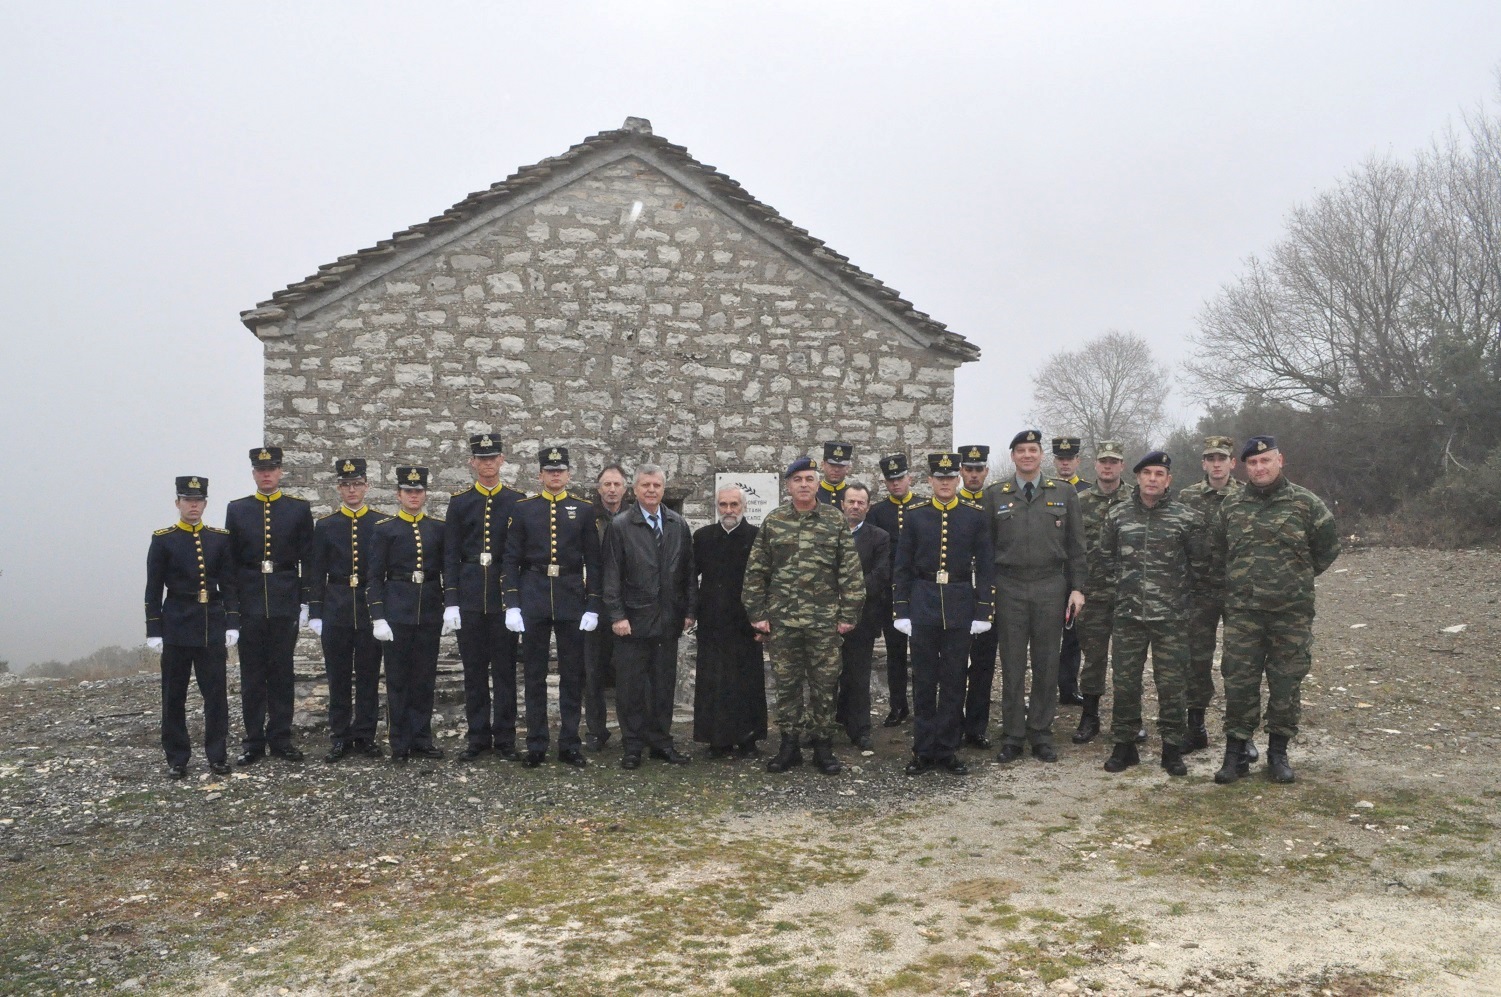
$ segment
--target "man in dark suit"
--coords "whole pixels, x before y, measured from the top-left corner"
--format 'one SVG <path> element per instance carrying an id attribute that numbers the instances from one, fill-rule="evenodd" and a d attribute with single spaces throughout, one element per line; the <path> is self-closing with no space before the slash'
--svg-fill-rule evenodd
<path id="1" fill-rule="evenodd" d="M 584 720 L 588 734 L 586 743 L 591 751 L 602 751 L 611 736 L 608 726 L 605 689 L 617 686 L 613 654 L 618 642 L 610 626 L 599 626 L 585 637 L 585 679 Z M 606 530 L 612 518 L 629 508 L 628 487 L 624 470 L 619 464 L 611 463 L 602 468 L 596 477 L 594 505 L 596 527 L 602 545 Z"/>
<path id="2" fill-rule="evenodd" d="M 622 769 L 639 768 L 643 747 L 649 748 L 650 756 L 674 764 L 688 764 L 690 757 L 676 750 L 671 733 L 679 637 L 691 626 L 696 584 L 691 531 L 681 516 L 661 504 L 665 489 L 665 473 L 657 465 L 643 464 L 634 475 L 636 507 L 617 514 L 606 531 L 603 553 L 603 600 L 607 616 L 618 643 L 615 653 L 617 672 L 617 710 L 623 741 Z"/>
<path id="3" fill-rule="evenodd" d="M 866 596 L 860 622 L 855 629 L 844 635 L 841 650 L 841 668 L 836 705 L 836 721 L 842 724 L 852 744 L 863 751 L 872 749 L 870 706 L 870 682 L 874 643 L 891 617 L 891 539 L 887 532 L 866 521 L 870 506 L 870 487 L 858 482 L 851 482 L 845 488 L 841 508 L 853 534 L 864 577 Z"/>
<path id="4" fill-rule="evenodd" d="M 908 515 L 922 504 L 914 500 L 907 455 L 898 453 L 882 457 L 879 463 L 888 493 L 886 498 L 874 503 L 867 517 L 871 524 L 884 530 L 889 535 L 893 561 Z M 890 701 L 890 711 L 882 725 L 888 728 L 900 726 L 910 715 L 910 703 L 908 694 L 909 660 L 908 636 L 894 628 L 892 619 L 887 618 L 884 623 L 883 637 L 887 659 L 887 672 Z"/>

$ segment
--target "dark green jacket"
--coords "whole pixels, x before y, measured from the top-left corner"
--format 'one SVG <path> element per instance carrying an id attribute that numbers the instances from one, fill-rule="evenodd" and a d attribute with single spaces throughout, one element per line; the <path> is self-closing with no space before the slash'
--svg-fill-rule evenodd
<path id="1" fill-rule="evenodd" d="M 1117 503 L 1109 510 L 1102 530 L 1101 550 L 1108 563 L 1115 594 L 1114 615 L 1140 621 L 1186 620 L 1190 595 L 1195 584 L 1210 568 L 1210 541 L 1200 512 L 1167 494 L 1151 509 L 1144 505 L 1136 493 L 1130 500 Z"/>
<path id="2" fill-rule="evenodd" d="M 1223 489 L 1214 489 L 1206 479 L 1190 484 L 1177 493 L 1178 500 L 1200 511 L 1203 516 L 1206 527 L 1212 535 L 1218 530 L 1225 500 L 1240 493 L 1246 486 L 1232 477 Z M 1197 594 L 1219 601 L 1223 600 L 1225 584 L 1225 567 L 1216 556 L 1208 574 L 1203 580 Z"/>
<path id="3" fill-rule="evenodd" d="M 1312 610 L 1315 590 L 1314 579 L 1336 561 L 1340 545 L 1333 516 L 1323 502 L 1311 491 L 1281 477 L 1265 490 L 1249 485 L 1223 502 L 1216 544 L 1226 567 L 1226 608 L 1266 611 Z"/>
<path id="4" fill-rule="evenodd" d="M 838 506 L 818 502 L 812 511 L 798 512 L 789 500 L 768 513 L 751 548 L 745 574 L 742 600 L 750 622 L 769 620 L 774 629 L 781 627 L 833 629 L 840 623 L 860 624 L 865 594 L 864 576 L 853 536 Z"/>
<path id="5" fill-rule="evenodd" d="M 1114 584 L 1111 577 L 1109 563 L 1102 553 L 1100 543 L 1106 516 L 1111 508 L 1134 495 L 1135 486 L 1122 481 L 1115 491 L 1108 494 L 1101 492 L 1096 483 L 1079 495 L 1079 500 L 1088 568 L 1086 585 L 1083 590 L 1087 600 L 1093 602 L 1108 602 L 1114 598 Z"/>

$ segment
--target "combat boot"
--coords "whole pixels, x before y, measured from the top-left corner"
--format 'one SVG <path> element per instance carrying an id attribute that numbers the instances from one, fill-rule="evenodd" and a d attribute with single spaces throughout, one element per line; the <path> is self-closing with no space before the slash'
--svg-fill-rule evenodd
<path id="1" fill-rule="evenodd" d="M 1215 782 L 1223 785 L 1232 783 L 1241 777 L 1249 774 L 1249 764 L 1244 757 L 1244 741 L 1227 736 L 1224 757 L 1221 769 L 1217 771 L 1214 777 Z"/>
<path id="2" fill-rule="evenodd" d="M 842 772 L 842 765 L 834 754 L 831 740 L 826 739 L 816 739 L 813 744 L 813 756 L 812 765 L 821 772 L 828 775 L 834 775 Z"/>
<path id="3" fill-rule="evenodd" d="M 1287 754 L 1288 738 L 1284 735 L 1271 734 L 1269 738 L 1268 749 L 1266 757 L 1266 769 L 1273 781 L 1279 783 L 1291 783 L 1295 781 L 1295 774 L 1288 761 Z"/>
<path id="4" fill-rule="evenodd" d="M 1188 729 L 1187 736 L 1182 752 L 1186 754 L 1197 750 L 1209 748 L 1209 737 L 1205 723 L 1206 710 L 1190 708 L 1187 712 L 1188 716 L 1187 725 Z"/>
<path id="5" fill-rule="evenodd" d="M 784 733 L 781 737 L 779 749 L 777 753 L 766 765 L 767 772 L 776 773 L 784 772 L 803 763 L 802 753 L 796 735 Z"/>
<path id="6" fill-rule="evenodd" d="M 1124 743 L 1116 743 L 1112 754 L 1103 765 L 1105 771 L 1113 773 L 1119 773 L 1132 766 L 1138 765 L 1140 761 L 1138 749 L 1134 741 Z"/>
<path id="7" fill-rule="evenodd" d="M 1084 694 L 1081 716 L 1078 727 L 1072 737 L 1073 743 L 1080 744 L 1090 743 L 1100 732 L 1099 705 L 1101 696 L 1097 694 Z"/>
<path id="8" fill-rule="evenodd" d="M 1182 752 L 1179 745 L 1163 742 L 1160 765 L 1171 776 L 1187 776 L 1187 768 L 1182 757 Z"/>
<path id="9" fill-rule="evenodd" d="M 1247 738 L 1243 751 L 1243 755 L 1247 764 L 1253 763 L 1259 759 L 1259 752 L 1253 740 Z"/>

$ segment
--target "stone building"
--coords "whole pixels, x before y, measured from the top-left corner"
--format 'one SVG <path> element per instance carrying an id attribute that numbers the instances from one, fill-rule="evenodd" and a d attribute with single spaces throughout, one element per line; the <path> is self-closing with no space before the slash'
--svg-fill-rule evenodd
<path id="1" fill-rule="evenodd" d="M 506 480 L 535 491 L 536 450 L 558 442 L 572 448 L 576 479 L 587 485 L 606 461 L 660 463 L 669 474 L 669 499 L 698 522 L 711 518 L 713 472 L 774 470 L 830 437 L 857 445 L 856 476 L 874 479 L 877 456 L 902 449 L 916 455 L 951 444 L 954 371 L 980 351 L 742 189 L 736 182 L 653 133 L 645 119 L 629 118 L 619 130 L 606 131 L 464 199 L 437 217 L 323 267 L 240 316 L 264 346 L 264 436 L 286 448 L 292 490 L 329 502 L 332 458 L 355 453 L 371 458 L 372 499 L 390 505 L 394 464 L 417 461 L 434 467 L 436 497 L 468 483 L 466 435 L 478 429 L 496 430 L 507 447 Z"/>

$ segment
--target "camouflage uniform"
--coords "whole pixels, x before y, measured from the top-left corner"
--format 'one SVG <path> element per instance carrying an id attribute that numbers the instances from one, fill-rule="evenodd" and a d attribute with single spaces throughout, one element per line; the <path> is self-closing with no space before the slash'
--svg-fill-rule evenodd
<path id="1" fill-rule="evenodd" d="M 770 648 L 775 685 L 775 714 L 783 735 L 829 740 L 834 735 L 834 702 L 841 665 L 839 623 L 859 624 L 865 595 L 864 578 L 852 533 L 837 507 L 819 502 L 812 511 L 799 512 L 789 501 L 767 515 L 750 551 L 742 598 L 750 621 L 771 621 Z M 804 688 L 808 693 L 805 715 Z"/>
<path id="2" fill-rule="evenodd" d="M 1265 719 L 1268 733 L 1288 739 L 1297 733 L 1301 710 L 1301 682 L 1310 669 L 1316 578 L 1336 560 L 1340 547 L 1333 517 L 1322 501 L 1311 491 L 1280 477 L 1265 490 L 1249 485 L 1223 501 L 1216 539 L 1220 559 L 1225 566 L 1225 638 L 1221 665 L 1226 697 L 1226 739 L 1249 740 L 1261 721 L 1261 682 L 1265 672 L 1268 691 Z"/>
<path id="3" fill-rule="evenodd" d="M 1085 695 L 1101 696 L 1105 692 L 1115 595 L 1115 591 L 1109 575 L 1109 566 L 1100 551 L 1100 541 L 1106 517 L 1111 508 L 1134 495 L 1135 487 L 1122 481 L 1113 493 L 1103 493 L 1096 484 L 1079 495 L 1088 569 L 1086 582 L 1083 590 L 1086 601 L 1076 626 L 1084 658 L 1079 680 L 1079 691 Z"/>
<path id="4" fill-rule="evenodd" d="M 1189 709 L 1206 709 L 1214 699 L 1213 662 L 1219 624 L 1224 614 L 1224 584 L 1223 565 L 1215 565 L 1191 592 L 1188 622 L 1189 664 L 1187 687 L 1187 705 Z M 1197 510 L 1204 518 L 1206 529 L 1213 531 L 1217 526 L 1223 502 L 1241 491 L 1243 484 L 1232 477 L 1223 489 L 1212 488 L 1207 479 L 1187 486 L 1178 493 L 1178 501 Z"/>
<path id="5" fill-rule="evenodd" d="M 1115 592 L 1112 663 L 1114 697 L 1111 732 L 1115 744 L 1134 744 L 1140 727 L 1143 669 L 1150 649 L 1159 705 L 1158 732 L 1165 745 L 1181 745 L 1186 731 L 1185 680 L 1189 651 L 1186 629 L 1190 593 L 1210 566 L 1209 541 L 1200 512 L 1166 495 L 1151 509 L 1137 496 L 1110 509 L 1102 529 L 1100 545 Z"/>

